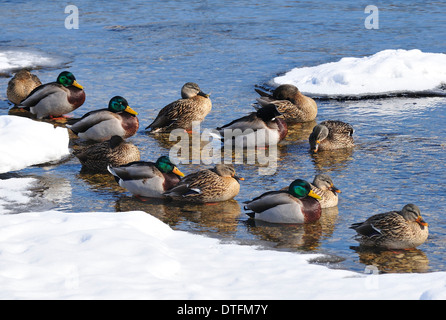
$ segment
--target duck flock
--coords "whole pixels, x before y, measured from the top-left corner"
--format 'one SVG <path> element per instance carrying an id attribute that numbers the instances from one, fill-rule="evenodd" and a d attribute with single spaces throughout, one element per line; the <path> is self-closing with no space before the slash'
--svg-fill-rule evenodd
<path id="1" fill-rule="evenodd" d="M 142 161 L 137 146 L 125 140 L 136 134 L 140 126 L 136 111 L 131 108 L 124 97 L 117 96 L 110 99 L 108 108 L 89 112 L 78 119 L 68 119 L 65 126 L 82 140 L 91 141 L 89 145 L 74 153 L 84 168 L 92 172 L 108 172 L 113 175 L 118 184 L 136 197 L 165 198 L 180 202 L 211 203 L 229 200 L 239 194 L 241 177 L 237 176 L 233 164 L 216 164 L 214 168 L 202 170 L 185 176 L 167 156 L 162 156 L 154 162 Z M 311 183 L 301 179 L 293 180 L 288 187 L 280 190 L 266 192 L 246 202 L 244 208 L 250 218 L 273 223 L 312 223 L 320 219 L 323 208 L 337 206 L 339 190 L 327 174 L 318 174 Z M 302 94 L 293 84 L 278 85 L 270 94 L 257 89 L 259 106 L 256 111 L 217 128 L 223 141 L 225 129 L 244 134 L 262 131 L 268 133 L 267 146 L 275 145 L 287 136 L 287 124 L 314 121 L 317 115 L 317 104 L 313 99 Z M 67 71 L 61 72 L 55 82 L 44 84 L 26 69 L 18 71 L 8 84 L 7 97 L 18 108 L 26 110 L 36 119 L 57 119 L 78 108 L 86 101 L 85 91 L 72 73 Z M 357 233 L 357 239 L 362 246 L 389 249 L 408 249 L 417 247 L 428 239 L 428 225 L 423 219 L 419 208 L 414 204 L 407 204 L 401 210 L 378 214 L 351 226 Z M 145 129 L 151 133 L 169 133 L 177 128 L 191 133 L 193 122 L 201 123 L 212 109 L 210 95 L 203 92 L 196 83 L 188 82 L 181 88 L 181 98 L 162 108 L 155 119 Z M 330 119 L 317 124 L 309 136 L 310 151 L 315 153 L 354 147 L 353 128 L 350 124 Z M 235 143 L 233 139 L 222 143 Z"/>

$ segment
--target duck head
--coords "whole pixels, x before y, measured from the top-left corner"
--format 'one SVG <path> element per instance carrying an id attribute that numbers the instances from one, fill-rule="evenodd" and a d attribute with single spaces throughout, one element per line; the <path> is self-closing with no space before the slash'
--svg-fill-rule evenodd
<path id="1" fill-rule="evenodd" d="M 171 162 L 169 157 L 167 156 L 162 156 L 156 161 L 155 166 L 163 173 L 173 173 L 177 175 L 177 176 L 184 177 L 185 175 Z"/>
<path id="2" fill-rule="evenodd" d="M 424 220 L 421 215 L 421 213 L 419 207 L 414 204 L 409 204 L 405 205 L 400 213 L 404 218 L 405 220 L 418 223 L 421 227 L 426 227 L 429 225 Z"/>
<path id="3" fill-rule="evenodd" d="M 109 101 L 108 110 L 115 113 L 120 112 L 126 112 L 132 115 L 137 115 L 138 113 L 131 108 L 130 108 L 126 99 L 120 96 L 115 96 Z"/>
<path id="4" fill-rule="evenodd" d="M 198 84 L 191 82 L 187 82 L 189 83 L 184 84 L 181 90 L 181 95 L 183 99 L 189 99 L 194 97 L 198 95 L 207 98 L 211 95 L 210 94 L 206 94 L 202 91 L 198 85 Z"/>
<path id="5" fill-rule="evenodd" d="M 75 77 L 72 73 L 67 71 L 64 71 L 60 73 L 56 81 L 58 83 L 64 86 L 65 87 L 73 86 L 79 88 L 79 89 L 83 89 L 83 86 L 82 86 L 77 82 Z"/>
<path id="6" fill-rule="evenodd" d="M 273 121 L 275 118 L 281 115 L 282 115 L 282 113 L 278 111 L 277 107 L 273 104 L 269 104 L 261 108 L 257 111 L 257 116 L 265 122 Z"/>
<path id="7" fill-rule="evenodd" d="M 312 132 L 309 137 L 310 148 L 313 153 L 317 153 L 321 142 L 322 141 L 328 137 L 329 131 L 327 127 L 323 125 L 319 124 L 314 127 Z"/>
<path id="8" fill-rule="evenodd" d="M 306 181 L 301 179 L 295 179 L 290 185 L 288 189 L 288 192 L 293 196 L 299 199 L 306 198 L 304 197 L 309 196 L 316 199 L 321 199 L 321 197 L 312 191 L 310 184 Z"/>

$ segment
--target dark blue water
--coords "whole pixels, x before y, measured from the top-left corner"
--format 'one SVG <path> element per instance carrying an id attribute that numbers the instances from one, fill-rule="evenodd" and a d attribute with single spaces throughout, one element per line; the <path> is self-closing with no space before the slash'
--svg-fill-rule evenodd
<path id="1" fill-rule="evenodd" d="M 385 49 L 419 49 L 425 52 L 443 52 L 446 45 L 445 3 L 431 1 L 379 1 L 374 3 L 379 9 L 379 30 L 369 30 L 364 27 L 364 8 L 371 3 L 358 1 L 86 1 L 78 0 L 75 4 L 79 9 L 79 29 L 65 29 L 65 3 L 54 1 L 0 1 L 0 51 L 10 48 L 38 50 L 44 54 L 60 57 L 63 62 L 50 68 L 34 70 L 43 82 L 53 81 L 62 68 L 71 70 L 86 90 L 87 102 L 73 114 L 78 117 L 91 110 L 105 107 L 112 96 L 123 95 L 139 114 L 142 129 L 131 139 L 140 149 L 144 160 L 153 160 L 169 151 L 170 144 L 146 134 L 143 128 L 153 120 L 161 107 L 178 98 L 181 86 L 188 81 L 197 82 L 205 92 L 211 92 L 213 110 L 202 124 L 202 128 L 214 128 L 251 111 L 256 97 L 255 86 L 265 86 L 274 77 L 294 68 L 336 61 L 343 57 L 371 55 Z M 110 211 L 143 210 L 158 217 L 176 229 L 207 233 L 226 240 L 268 246 L 283 250 L 325 253 L 329 258 L 318 261 L 334 267 L 362 270 L 371 263 L 388 272 L 416 272 L 444 270 L 445 226 L 443 211 L 446 193 L 444 164 L 446 159 L 445 98 L 393 98 L 355 101 L 320 100 L 317 122 L 336 118 L 351 123 L 356 129 L 357 149 L 331 157 L 312 157 L 308 152 L 308 136 L 313 124 L 293 128 L 279 151 L 279 168 L 273 176 L 259 176 L 255 165 L 238 165 L 237 170 L 245 179 L 235 201 L 215 206 L 175 206 L 134 199 L 107 175 L 81 175 L 79 163 L 74 157 L 60 164 L 28 168 L 14 173 L 15 176 L 33 176 L 41 180 L 42 188 L 36 197 L 42 197 L 28 210 L 43 210 L 49 207 L 67 211 Z M 296 178 L 311 180 L 319 172 L 328 172 L 342 191 L 338 207 L 327 212 L 318 224 L 306 226 L 252 225 L 242 210 L 243 202 L 265 191 L 283 187 Z M 431 229 L 429 240 L 415 252 L 357 253 L 349 225 L 377 213 L 397 209 L 409 202 L 418 204 Z M 0 78 L 0 114 L 7 114 L 10 107 L 6 100 L 6 88 L 9 78 Z M 181 168 L 188 173 L 203 167 L 190 164 Z M 51 200 L 42 200 L 50 194 Z"/>

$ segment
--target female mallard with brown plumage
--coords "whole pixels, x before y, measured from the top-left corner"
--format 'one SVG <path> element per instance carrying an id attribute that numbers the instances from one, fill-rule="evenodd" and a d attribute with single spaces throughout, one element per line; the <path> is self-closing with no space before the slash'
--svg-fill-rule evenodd
<path id="1" fill-rule="evenodd" d="M 329 121 L 324 121 L 314 127 L 312 132 L 309 137 L 310 148 L 313 153 L 317 153 L 319 151 L 328 150 L 332 150 L 344 148 L 350 148 L 354 147 L 354 141 L 353 137 L 354 129 L 350 124 L 341 121 L 327 120 Z"/>
<path id="2" fill-rule="evenodd" d="M 36 75 L 32 74 L 26 69 L 22 69 L 16 73 L 12 79 L 8 83 L 7 92 L 7 96 L 8 100 L 12 102 L 15 105 L 19 105 L 21 101 L 23 101 L 34 89 L 42 84 L 38 77 Z"/>
<path id="3" fill-rule="evenodd" d="M 77 136 L 83 139 L 99 142 L 105 141 L 116 135 L 126 139 L 134 135 L 137 131 L 139 127 L 139 121 L 137 117 L 137 112 L 130 108 L 126 99 L 120 96 L 114 96 L 109 102 L 107 109 L 102 109 L 89 112 L 79 119 L 72 125 L 67 125 Z"/>
<path id="4" fill-rule="evenodd" d="M 205 118 L 212 108 L 212 104 L 209 98 L 209 94 L 205 94 L 196 83 L 189 82 L 184 84 L 181 90 L 182 99 L 177 100 L 169 104 L 163 108 L 161 110 L 156 118 L 146 129 L 150 129 L 152 133 L 159 132 L 169 132 L 175 129 L 180 128 L 188 131 L 192 130 L 192 121 L 202 122 Z"/>
<path id="5" fill-rule="evenodd" d="M 86 97 L 85 92 L 72 73 L 67 71 L 62 71 L 55 82 L 53 82 L 41 85 L 32 90 L 30 94 L 17 106 L 29 111 L 39 119 L 50 117 L 60 117 L 73 111 L 81 106 L 84 102 Z"/>
<path id="6" fill-rule="evenodd" d="M 188 202 L 205 203 L 219 202 L 232 199 L 239 193 L 240 187 L 239 180 L 245 180 L 242 178 L 237 176 L 233 165 L 222 164 L 218 164 L 212 169 L 207 169 L 196 172 L 187 176 L 176 186 L 164 194 L 167 196 L 175 200 Z"/>
<path id="7" fill-rule="evenodd" d="M 74 153 L 81 163 L 82 165 L 82 171 L 87 172 L 102 173 L 107 171 L 107 166 L 109 165 L 114 167 L 124 165 L 131 162 L 140 161 L 140 151 L 133 143 L 125 141 L 121 136 L 113 136 L 109 141 L 101 142 L 94 144 Z"/>
<path id="8" fill-rule="evenodd" d="M 260 90 L 256 89 L 254 90 L 262 96 L 256 99 L 261 106 L 264 106 L 270 104 L 274 104 L 283 115 L 283 117 L 287 123 L 296 123 L 313 121 L 317 115 L 317 104 L 313 99 L 302 94 L 295 85 L 285 84 L 276 88 L 271 95 Z"/>
<path id="9" fill-rule="evenodd" d="M 408 204 L 400 211 L 392 211 L 375 215 L 369 218 L 364 222 L 352 224 L 351 228 L 355 230 L 358 234 L 357 240 L 364 246 L 378 247 L 388 249 L 408 249 L 417 247 L 426 241 L 428 237 L 428 224 L 423 220 L 419 207 L 413 204 Z"/>
<path id="10" fill-rule="evenodd" d="M 306 180 L 298 179 L 291 183 L 287 190 L 272 191 L 267 192 L 252 200 L 247 202 L 244 209 L 253 211 L 246 214 L 252 218 L 272 223 L 290 223 L 294 224 L 311 223 L 318 221 L 321 216 L 321 206 L 318 200 L 320 197 L 312 191 L 310 184 Z"/>
<path id="11" fill-rule="evenodd" d="M 108 166 L 108 171 L 112 174 L 119 185 L 124 188 L 137 197 L 164 198 L 164 193 L 176 185 L 180 182 L 180 177 L 184 177 L 184 175 L 170 160 L 168 156 L 161 156 L 155 163 L 143 161 L 132 162 L 118 167 Z"/>
<path id="12" fill-rule="evenodd" d="M 321 205 L 321 208 L 326 208 L 335 207 L 338 203 L 338 193 L 342 193 L 339 189 L 335 187 L 331 177 L 325 174 L 319 174 L 315 176 L 312 184 L 310 184 L 313 192 L 318 195 L 322 199 L 318 199 Z"/>

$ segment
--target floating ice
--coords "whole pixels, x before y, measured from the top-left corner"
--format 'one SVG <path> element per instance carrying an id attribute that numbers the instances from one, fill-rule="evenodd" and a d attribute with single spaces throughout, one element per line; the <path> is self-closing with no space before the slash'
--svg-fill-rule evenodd
<path id="1" fill-rule="evenodd" d="M 381 51 L 371 56 L 361 58 L 347 57 L 343 58 L 337 62 L 327 63 L 312 67 L 295 68 L 283 75 L 273 79 L 271 85 L 276 86 L 283 84 L 294 84 L 304 93 L 314 96 L 358 96 L 383 95 L 399 93 L 435 93 L 446 95 L 446 91 L 439 89 L 446 85 L 446 54 L 438 53 L 425 53 L 417 49 L 409 50 L 398 49 Z"/>
<path id="2" fill-rule="evenodd" d="M 0 74 L 8 74 L 12 73 L 17 70 L 24 68 L 32 69 L 39 68 L 52 68 L 60 66 L 67 63 L 66 58 L 59 56 L 42 52 L 37 50 L 26 49 L 20 48 L 10 48 L 6 49 L 0 50 Z"/>

